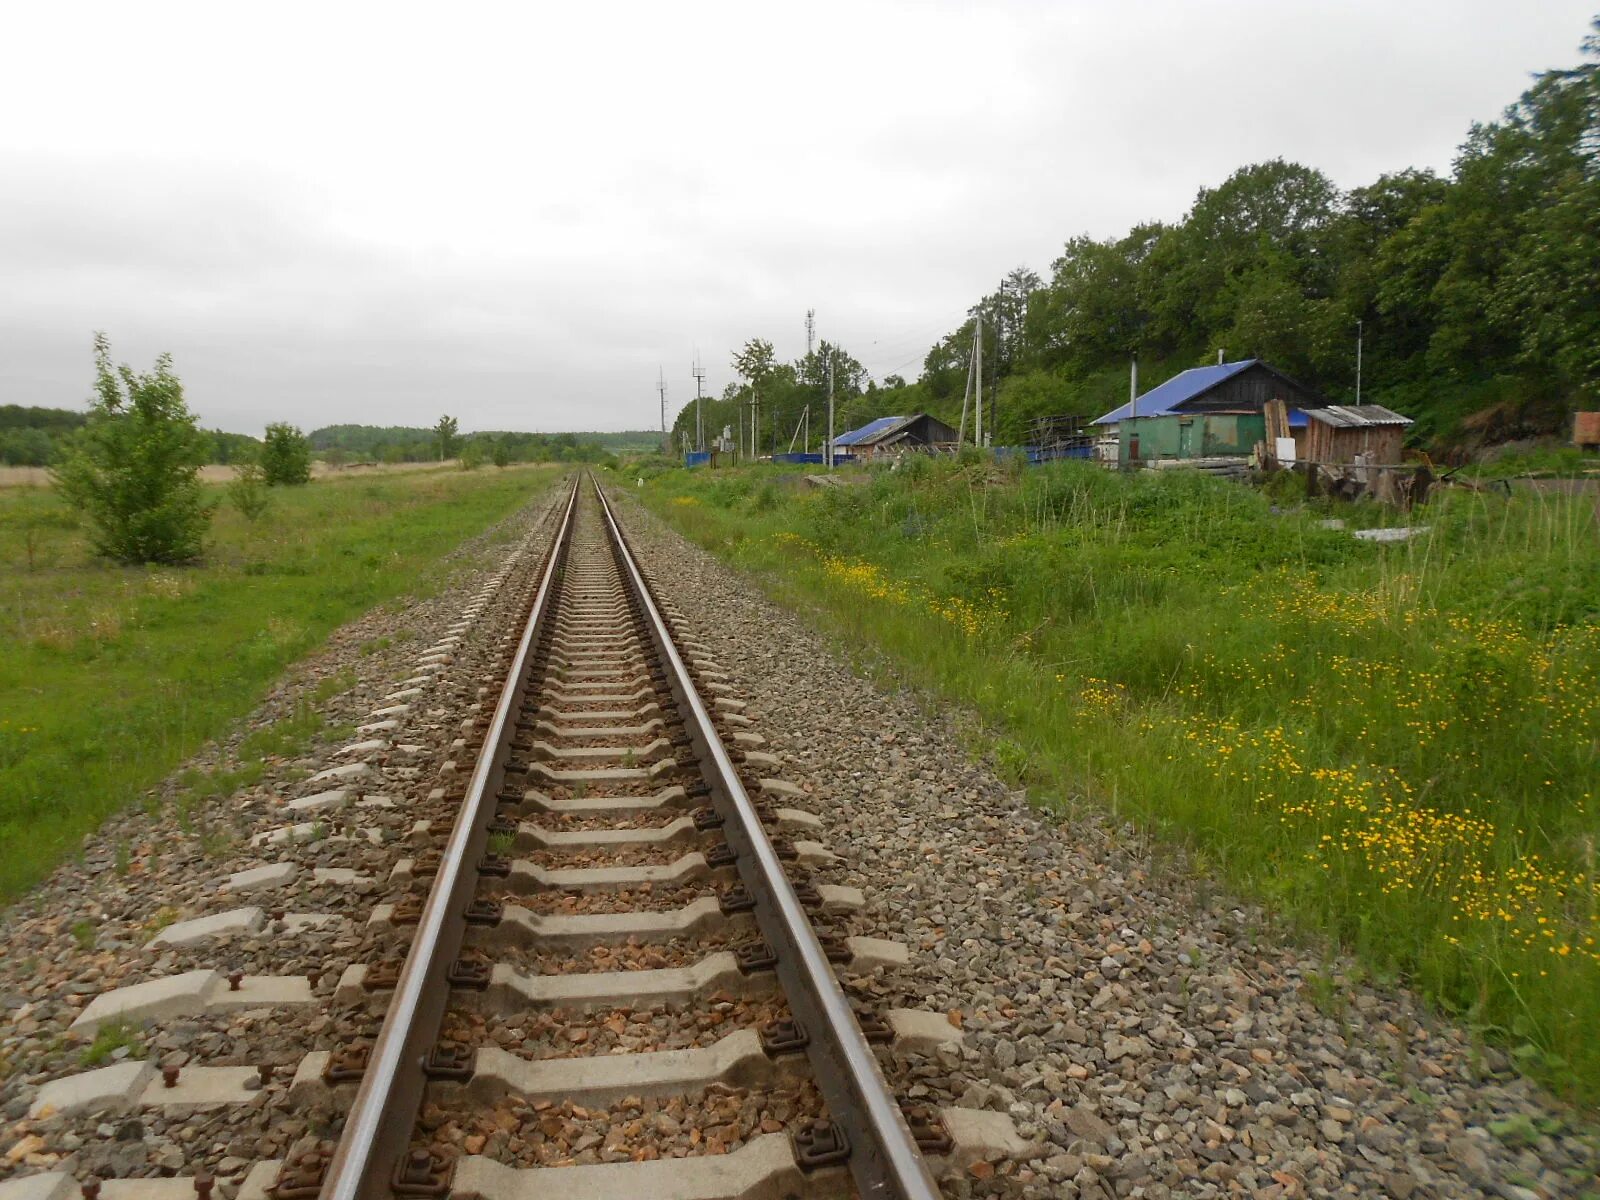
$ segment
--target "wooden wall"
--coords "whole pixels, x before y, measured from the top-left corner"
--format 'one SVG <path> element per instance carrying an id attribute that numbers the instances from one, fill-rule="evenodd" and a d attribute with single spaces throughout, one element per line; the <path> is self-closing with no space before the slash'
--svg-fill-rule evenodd
<path id="1" fill-rule="evenodd" d="M 1290 408 L 1322 407 L 1327 402 L 1315 392 L 1283 381 L 1258 363 L 1226 380 L 1204 395 L 1182 406 L 1184 412 L 1233 411 L 1261 412 L 1269 399 L 1282 398 Z"/>
<path id="2" fill-rule="evenodd" d="M 1357 454 L 1365 454 L 1370 464 L 1389 465 L 1401 463 L 1405 427 L 1397 425 L 1336 427 L 1311 419 L 1308 424 L 1304 458 L 1316 463 L 1351 463 Z"/>

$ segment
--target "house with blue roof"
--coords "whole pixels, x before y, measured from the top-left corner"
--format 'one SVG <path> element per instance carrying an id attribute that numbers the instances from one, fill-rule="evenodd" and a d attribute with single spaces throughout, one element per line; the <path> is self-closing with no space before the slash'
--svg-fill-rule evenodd
<path id="1" fill-rule="evenodd" d="M 1265 404 L 1272 399 L 1283 400 L 1289 411 L 1289 427 L 1300 450 L 1308 422 L 1304 410 L 1325 408 L 1329 401 L 1261 360 L 1255 358 L 1188 369 L 1096 419 L 1093 424 L 1116 434 L 1120 462 L 1247 456 L 1265 436 Z"/>
<path id="2" fill-rule="evenodd" d="M 833 442 L 837 452 L 851 454 L 857 458 L 867 459 L 881 453 L 949 446 L 953 446 L 957 439 L 957 430 L 925 413 L 917 413 L 907 416 L 891 416 L 878 418 L 858 428 L 836 436 Z"/>

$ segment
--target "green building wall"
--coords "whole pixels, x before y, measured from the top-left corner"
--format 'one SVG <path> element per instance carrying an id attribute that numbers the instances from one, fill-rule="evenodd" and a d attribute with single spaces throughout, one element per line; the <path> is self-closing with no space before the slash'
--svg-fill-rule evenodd
<path id="1" fill-rule="evenodd" d="M 1265 436 L 1265 420 L 1262 414 L 1193 413 L 1131 418 L 1119 422 L 1119 461 L 1125 463 L 1133 460 L 1178 459 L 1248 455 Z M 1139 454 L 1132 454 L 1136 442 Z"/>

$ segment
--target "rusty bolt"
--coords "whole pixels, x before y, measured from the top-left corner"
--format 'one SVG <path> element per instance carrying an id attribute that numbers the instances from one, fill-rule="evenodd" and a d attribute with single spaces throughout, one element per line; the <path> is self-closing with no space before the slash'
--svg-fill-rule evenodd
<path id="1" fill-rule="evenodd" d="M 239 991 L 244 976 L 242 972 L 234 971 L 227 975 L 230 991 Z"/>
<path id="2" fill-rule="evenodd" d="M 274 1066 L 271 1064 L 265 1063 L 258 1065 L 258 1074 L 261 1084 L 265 1086 L 270 1083 L 274 1072 Z"/>
<path id="3" fill-rule="evenodd" d="M 83 1200 L 97 1200 L 101 1190 L 101 1180 L 97 1177 L 92 1175 L 81 1182 L 81 1191 Z"/>
<path id="4" fill-rule="evenodd" d="M 196 1173 L 193 1179 L 193 1187 L 199 1200 L 209 1200 L 215 1183 L 214 1177 L 203 1170 Z"/>
<path id="5" fill-rule="evenodd" d="M 165 1088 L 174 1088 L 178 1081 L 181 1068 L 177 1066 L 165 1066 L 160 1069 Z"/>

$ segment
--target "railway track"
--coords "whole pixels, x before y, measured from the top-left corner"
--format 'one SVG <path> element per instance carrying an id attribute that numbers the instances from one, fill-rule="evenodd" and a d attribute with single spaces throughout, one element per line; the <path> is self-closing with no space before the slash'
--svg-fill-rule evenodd
<path id="1" fill-rule="evenodd" d="M 599 486 L 579 479 L 558 505 L 519 629 L 479 656 L 493 672 L 391 866 L 383 900 L 369 910 L 361 953 L 343 969 L 293 977 L 207 973 L 208 1003 L 268 1009 L 329 1007 L 337 1039 L 282 1070 L 195 1065 L 161 1072 L 131 1062 L 50 1084 L 36 1110 L 192 1103 L 200 1110 L 265 1101 L 306 1128 L 282 1158 L 263 1158 L 220 1187 L 243 1200 L 370 1200 L 377 1197 L 619 1197 L 864 1196 L 927 1200 L 940 1194 L 938 1178 L 1021 1149 L 1000 1113 L 902 1108 L 887 1076 L 907 1057 L 959 1051 L 960 1032 L 941 1014 L 871 1010 L 858 983 L 905 960 L 903 945 L 871 936 L 860 892 L 828 884 L 824 815 L 801 809 L 729 684 L 670 601 L 653 595 Z M 213 1190 L 205 1170 L 159 1178 L 84 1180 L 56 1172 L 0 1183 L 2 1200 L 166 1200 Z M 174 1007 L 171 981 L 156 980 L 101 996 L 79 1019 L 160 1021 Z M 491 588 L 416 669 L 438 668 L 460 654 Z M 369 732 L 395 732 L 394 705 L 374 713 Z"/>

